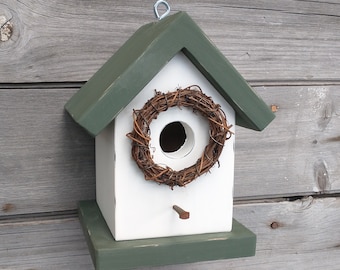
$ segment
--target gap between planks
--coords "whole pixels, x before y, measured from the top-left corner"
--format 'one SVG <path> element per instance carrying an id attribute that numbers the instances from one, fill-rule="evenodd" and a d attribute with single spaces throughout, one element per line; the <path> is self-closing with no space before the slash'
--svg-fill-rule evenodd
<path id="1" fill-rule="evenodd" d="M 252 10 L 269 11 L 278 12 L 288 14 L 296 15 L 313 16 L 321 16 L 334 17 L 336 18 L 340 17 L 339 15 L 329 14 L 318 12 L 299 12 L 297 11 L 295 12 L 284 9 L 274 8 L 254 7 L 256 6 L 251 7 L 237 6 L 227 5 L 223 5 L 223 7 L 226 7 L 232 9 Z M 311 2 L 318 3 L 322 4 L 324 2 L 320 1 L 304 1 L 307 2 Z M 332 3 L 328 2 L 326 3 L 331 4 L 338 5 L 338 3 Z"/>
<path id="2" fill-rule="evenodd" d="M 0 229 L 2 225 L 3 226 L 13 225 L 20 224 L 25 225 L 48 224 L 57 222 L 61 222 L 67 220 L 71 220 L 78 219 L 78 212 L 75 208 L 71 210 L 60 211 L 46 212 L 25 214 L 11 215 L 4 216 L 0 216 Z M 335 193 L 331 194 L 316 194 L 289 196 L 285 197 L 259 198 L 253 198 L 249 197 L 245 198 L 234 199 L 234 206 L 257 204 L 277 203 L 284 202 L 293 202 L 299 200 L 313 199 L 335 198 L 340 197 L 340 193 Z"/>
<path id="3" fill-rule="evenodd" d="M 250 80 L 246 81 L 253 87 L 264 86 L 278 86 L 276 87 L 285 86 L 335 86 L 340 85 L 340 79 L 334 79 L 332 80 Z M 0 83 L 0 89 L 50 89 L 61 88 L 65 89 L 70 88 L 80 88 L 85 84 L 84 80 L 79 82 L 52 82 L 30 83 Z"/>
<path id="4" fill-rule="evenodd" d="M 74 210 L 57 211 L 49 212 L 32 213 L 26 214 L 10 215 L 4 216 L 0 216 L 0 228 L 2 225 L 6 225 L 19 224 L 17 223 L 24 224 L 36 224 L 49 223 L 60 220 L 66 220 L 78 218 L 78 214 L 76 209 L 72 209 Z"/>

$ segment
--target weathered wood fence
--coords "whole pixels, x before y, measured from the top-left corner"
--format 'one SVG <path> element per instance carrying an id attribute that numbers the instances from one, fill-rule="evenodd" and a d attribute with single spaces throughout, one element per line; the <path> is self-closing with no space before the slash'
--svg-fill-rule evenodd
<path id="1" fill-rule="evenodd" d="M 340 4 L 338 0 L 316 1 L 224 0 L 202 1 L 185 1 L 171 0 L 172 13 L 183 9 L 190 15 L 261 96 L 276 112 L 276 119 L 265 131 L 258 133 L 237 127 L 235 191 L 234 217 L 253 230 L 258 236 L 257 253 L 255 257 L 184 265 L 153 268 L 161 270 L 186 269 L 339 269 L 340 261 L 340 114 Z M 123 43 L 140 26 L 155 19 L 152 11 L 153 1 L 121 0 L 51 0 L 1 0 L 0 5 L 0 257 L 0 269 L 82 269 L 94 269 L 75 210 L 78 201 L 95 198 L 94 140 L 72 121 L 63 108 L 65 103 Z"/>

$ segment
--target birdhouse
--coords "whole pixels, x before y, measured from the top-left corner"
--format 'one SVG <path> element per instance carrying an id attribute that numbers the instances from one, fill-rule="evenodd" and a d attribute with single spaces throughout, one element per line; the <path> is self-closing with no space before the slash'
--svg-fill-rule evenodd
<path id="1" fill-rule="evenodd" d="M 156 22 L 148 24 L 140 28 L 94 75 L 68 102 L 65 107 L 75 121 L 95 137 L 96 157 L 96 204 L 81 204 L 81 214 L 89 223 L 86 230 L 93 229 L 87 236 L 92 239 L 98 230 L 90 226 L 102 226 L 102 231 L 112 238 L 112 246 L 122 243 L 147 248 L 153 247 L 151 254 L 157 254 L 154 246 L 170 246 L 158 239 L 178 239 L 172 245 L 180 245 L 179 236 L 193 243 L 197 241 L 202 244 L 212 240 L 205 237 L 219 235 L 218 240 L 227 241 L 233 236 L 219 237 L 244 228 L 233 220 L 234 151 L 236 135 L 235 125 L 261 131 L 275 118 L 266 104 L 256 95 L 242 77 L 185 12 L 180 12 Z M 179 263 L 192 261 L 187 254 Z"/>

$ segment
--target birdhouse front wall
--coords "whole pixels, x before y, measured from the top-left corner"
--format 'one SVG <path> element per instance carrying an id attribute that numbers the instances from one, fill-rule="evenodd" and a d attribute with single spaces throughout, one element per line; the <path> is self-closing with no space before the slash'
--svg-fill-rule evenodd
<path id="1" fill-rule="evenodd" d="M 155 90 L 165 93 L 192 85 L 198 85 L 207 96 L 211 96 L 214 102 L 220 105 L 226 115 L 228 124 L 233 126 L 231 130 L 235 133 L 235 113 L 233 109 L 202 74 L 197 69 L 183 53 L 179 53 L 166 64 L 158 73 L 100 134 L 96 138 L 96 182 L 97 202 L 115 240 L 125 240 L 195 234 L 231 231 L 232 221 L 234 169 L 234 150 L 235 134 L 226 142 L 218 162 L 211 169 L 209 173 L 200 176 L 184 187 L 175 186 L 172 190 L 169 186 L 145 180 L 143 172 L 139 169 L 131 155 L 131 140 L 125 135 L 133 130 L 133 110 L 141 109 L 148 100 L 155 96 Z M 209 140 L 209 125 L 207 119 L 189 108 L 173 107 L 162 113 L 150 123 L 150 151 L 155 163 L 170 167 L 175 170 L 180 170 L 193 165 L 202 154 Z M 171 147 L 172 138 L 183 138 L 183 144 L 179 150 L 173 151 L 165 151 L 161 138 L 167 127 L 170 131 L 168 137 L 164 138 L 166 147 Z M 171 206 L 176 205 L 191 213 L 189 219 L 181 220 Z M 182 130 L 182 134 L 176 134 L 178 126 Z"/>

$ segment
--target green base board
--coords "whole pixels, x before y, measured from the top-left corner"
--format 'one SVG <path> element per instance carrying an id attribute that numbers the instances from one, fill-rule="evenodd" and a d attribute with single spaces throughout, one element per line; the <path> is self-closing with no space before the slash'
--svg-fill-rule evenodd
<path id="1" fill-rule="evenodd" d="M 152 266 L 158 266 L 179 264 L 226 259 L 251 256 L 255 255 L 256 243 L 256 235 L 234 219 L 232 232 L 226 233 L 214 233 L 195 235 L 136 240 L 124 241 L 115 241 L 95 201 L 84 201 L 79 203 L 79 215 L 82 226 L 96 270 L 113 270 L 134 269 L 139 267 Z"/>

